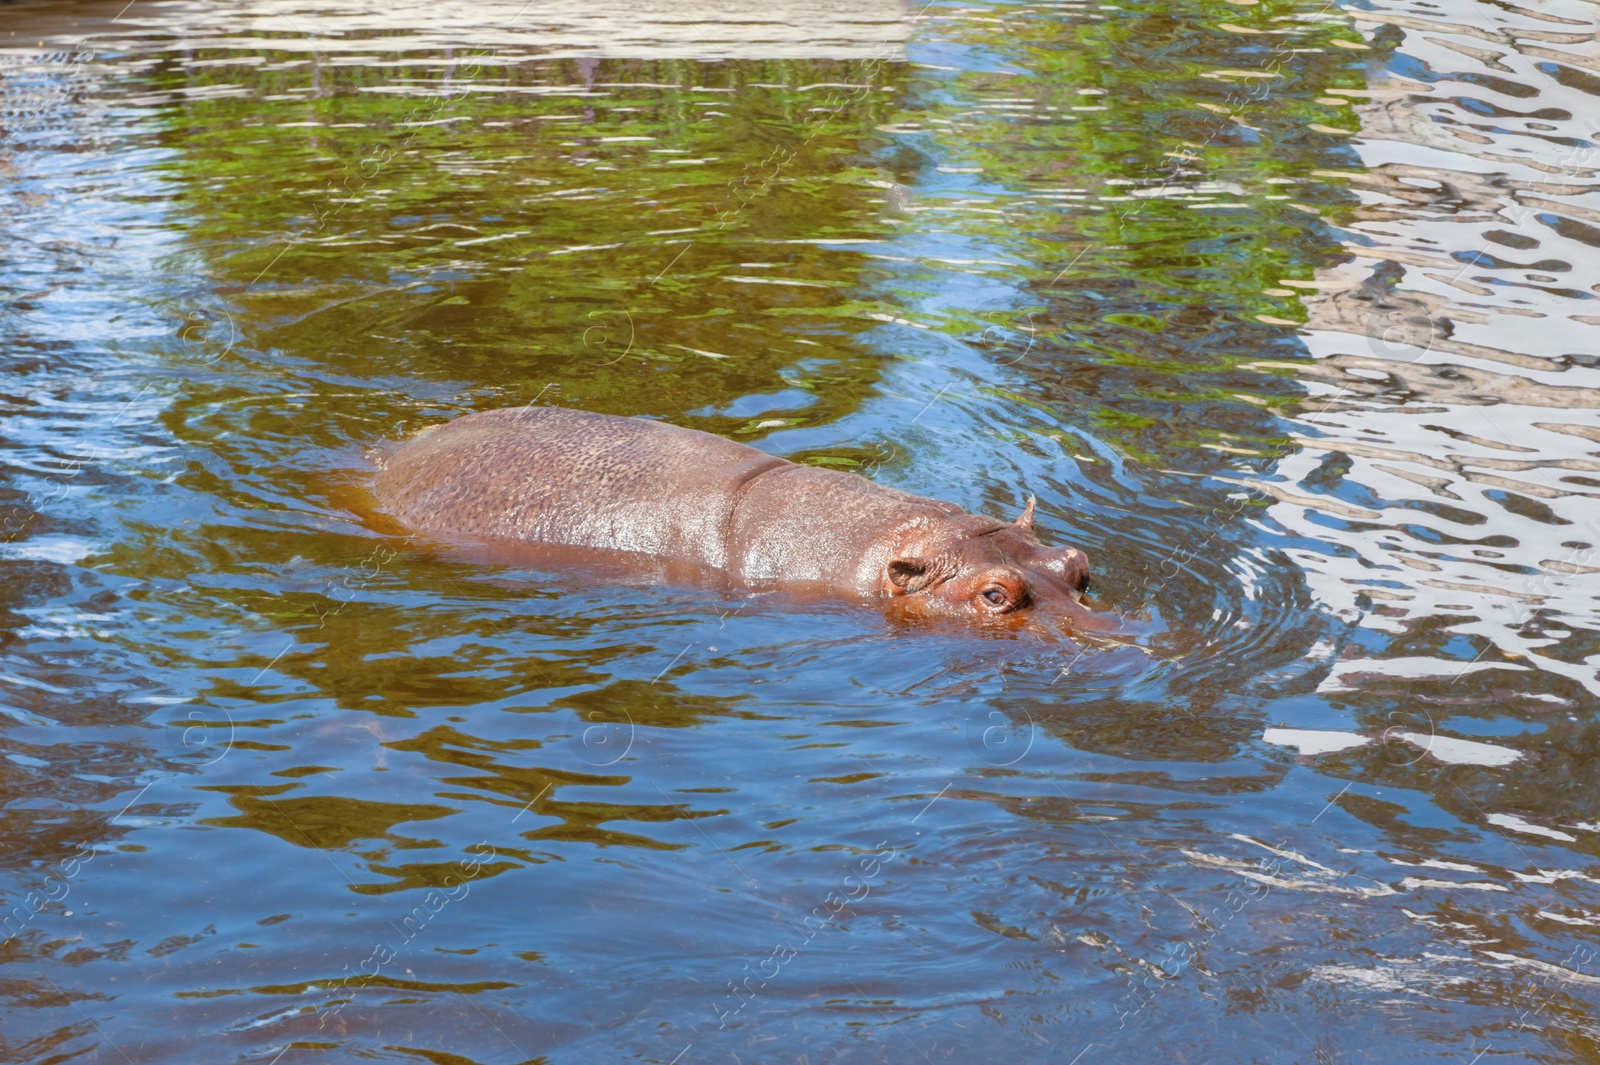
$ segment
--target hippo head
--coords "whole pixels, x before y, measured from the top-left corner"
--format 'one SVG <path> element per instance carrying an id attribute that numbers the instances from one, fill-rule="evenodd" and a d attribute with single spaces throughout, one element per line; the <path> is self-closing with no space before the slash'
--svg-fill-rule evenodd
<path id="1" fill-rule="evenodd" d="M 959 514 L 936 518 L 916 527 L 886 564 L 881 579 L 881 589 L 892 601 L 896 612 L 912 616 L 961 617 L 1013 626 L 1039 614 L 1082 615 L 1087 612 L 1078 602 L 1090 576 L 1086 554 L 1072 547 L 1044 547 L 1033 532 L 1035 499 L 1031 496 L 1022 515 L 1010 525 L 982 516 Z"/>

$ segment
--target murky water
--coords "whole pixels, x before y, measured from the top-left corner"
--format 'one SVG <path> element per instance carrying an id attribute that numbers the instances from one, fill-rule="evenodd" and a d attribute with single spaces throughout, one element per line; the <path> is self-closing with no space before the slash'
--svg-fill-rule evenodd
<path id="1" fill-rule="evenodd" d="M 23 1062 L 1222 1062 L 1600 1061 L 1599 684 L 1600 9 L 1581 0 L 1159 3 L 706 3 L 118 1 L 0 7 L 3 425 L 0 1060 Z M 892 628 L 870 610 L 729 592 L 602 583 L 433 555 L 361 515 L 371 448 L 461 412 L 533 401 L 662 418 L 1003 516 L 1036 492 L 1045 539 L 1089 551 L 1098 603 L 1137 621 L 1140 635 L 1069 648 Z"/>

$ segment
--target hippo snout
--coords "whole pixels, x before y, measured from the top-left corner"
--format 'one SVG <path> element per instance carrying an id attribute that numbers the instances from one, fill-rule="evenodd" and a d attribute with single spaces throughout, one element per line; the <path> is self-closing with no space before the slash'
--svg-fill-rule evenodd
<path id="1" fill-rule="evenodd" d="M 1088 557 L 1082 550 L 1075 548 L 1066 548 L 1061 553 L 1061 571 L 1064 579 L 1070 587 L 1081 592 L 1086 588 L 1090 576 Z"/>

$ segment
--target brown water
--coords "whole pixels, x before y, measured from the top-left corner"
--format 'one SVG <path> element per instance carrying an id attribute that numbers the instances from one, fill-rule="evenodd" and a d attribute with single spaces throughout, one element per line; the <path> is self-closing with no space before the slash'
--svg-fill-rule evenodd
<path id="1" fill-rule="evenodd" d="M 1600 481 L 1600 8 L 1583 1 L 1149 4 L 652 1 L 22 3 L 0 7 L 3 403 L 0 1060 L 23 1062 L 1233 1062 L 1600 1061 L 1600 788 L 1596 788 Z M 866 608 L 485 566 L 433 556 L 355 516 L 371 448 L 458 413 L 531 401 L 661 418 L 1009 518 L 1034 493 L 1045 538 L 1089 551 L 1097 600 L 1142 633 L 1065 648 L 892 627 Z"/>

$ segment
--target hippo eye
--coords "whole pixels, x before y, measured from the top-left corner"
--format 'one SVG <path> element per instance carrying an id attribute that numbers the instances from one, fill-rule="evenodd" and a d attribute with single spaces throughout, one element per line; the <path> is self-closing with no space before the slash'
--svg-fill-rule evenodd
<path id="1" fill-rule="evenodd" d="M 1011 598 L 1004 588 L 994 584 L 983 590 L 981 594 L 984 600 L 990 605 L 998 608 L 1008 606 Z"/>

